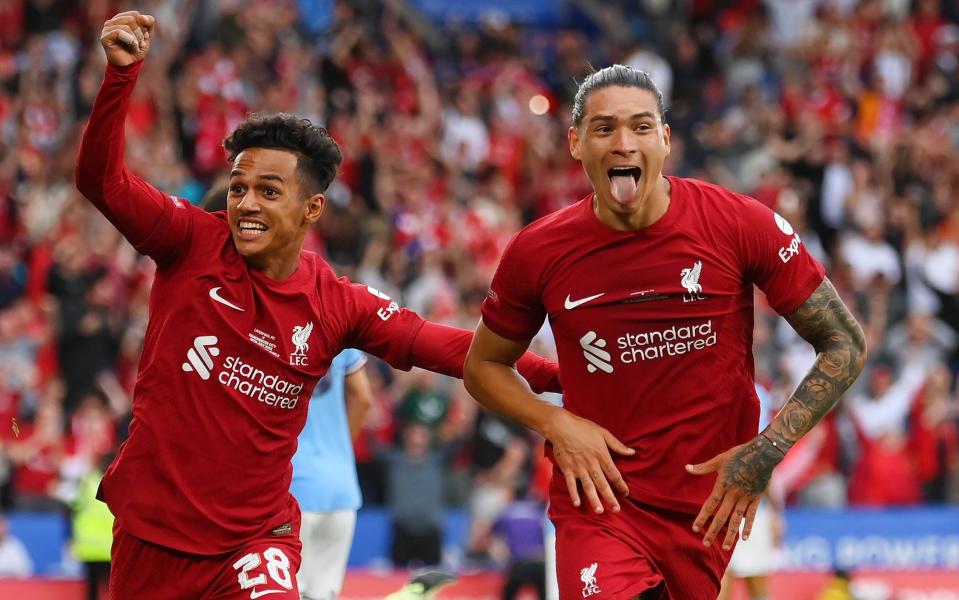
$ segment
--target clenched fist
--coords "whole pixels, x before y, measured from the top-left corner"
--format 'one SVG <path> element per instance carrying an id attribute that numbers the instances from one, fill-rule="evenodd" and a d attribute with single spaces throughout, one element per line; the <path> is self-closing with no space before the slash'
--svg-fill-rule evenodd
<path id="1" fill-rule="evenodd" d="M 116 15 L 105 22 L 101 33 L 100 40 L 109 63 L 118 66 L 125 66 L 143 60 L 150 48 L 155 24 L 155 17 L 148 15 L 143 15 L 136 11 L 128 11 Z"/>

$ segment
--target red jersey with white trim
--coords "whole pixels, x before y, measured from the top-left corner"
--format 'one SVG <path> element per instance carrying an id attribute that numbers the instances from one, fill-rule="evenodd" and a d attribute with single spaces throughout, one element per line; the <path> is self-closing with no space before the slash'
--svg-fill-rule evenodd
<path id="1" fill-rule="evenodd" d="M 756 436 L 759 406 L 754 386 L 752 346 L 754 284 L 764 291 L 771 306 L 783 316 L 794 312 L 824 279 L 823 267 L 809 254 L 788 222 L 755 200 L 700 181 L 671 177 L 671 203 L 659 221 L 640 231 L 614 231 L 600 222 L 592 210 L 592 196 L 528 225 L 516 235 L 504 253 L 483 307 L 483 323 L 498 335 L 515 340 L 532 339 L 547 316 L 556 340 L 565 408 L 603 426 L 636 451 L 636 456 L 615 458 L 635 500 L 666 508 L 697 513 L 715 479 L 688 475 L 683 466 L 700 462 Z"/>
<path id="2" fill-rule="evenodd" d="M 224 213 L 209 214 L 176 197 L 166 195 L 130 173 L 123 164 L 123 124 L 129 98 L 142 62 L 124 68 L 109 66 L 81 145 L 77 171 L 77 186 L 138 250 L 154 259 L 158 267 L 149 302 L 150 315 L 134 395 L 131 433 L 102 480 L 101 495 L 125 531 L 147 541 L 194 554 L 220 554 L 295 521 L 298 508 L 289 491 L 297 436 L 305 423 L 310 394 L 336 354 L 348 347 L 363 349 L 404 370 L 416 366 L 459 377 L 472 334 L 426 322 L 374 289 L 339 278 L 318 255 L 302 251 L 295 273 L 283 281 L 273 280 L 250 268 L 235 249 Z M 549 363 L 530 354 L 522 361 L 540 389 L 550 385 Z"/>

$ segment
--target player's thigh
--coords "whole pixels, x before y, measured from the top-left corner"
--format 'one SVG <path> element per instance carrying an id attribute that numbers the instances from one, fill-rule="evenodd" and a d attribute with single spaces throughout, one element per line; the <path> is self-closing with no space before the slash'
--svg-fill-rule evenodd
<path id="1" fill-rule="evenodd" d="M 750 598 L 765 598 L 769 597 L 769 577 L 765 575 L 745 578 L 746 587 Z"/>
<path id="2" fill-rule="evenodd" d="M 735 584 L 735 579 L 727 568 L 726 573 L 722 576 L 720 591 L 716 599 L 717 600 L 730 600 L 732 597 L 732 591 Z"/>
<path id="3" fill-rule="evenodd" d="M 300 546 L 297 539 L 283 538 L 259 540 L 249 543 L 241 550 L 229 556 L 221 567 L 213 593 L 208 597 L 220 600 L 253 600 L 267 596 L 272 600 L 299 600 L 299 593 L 296 580 L 296 573 L 300 565 Z"/>
<path id="4" fill-rule="evenodd" d="M 722 549 L 721 544 L 715 543 L 708 547 L 702 544 L 702 533 L 692 533 L 692 525 L 695 515 L 640 507 L 632 534 L 641 541 L 642 547 L 653 549 L 657 554 L 651 557 L 668 586 L 669 598 L 689 600 L 715 600 L 720 591 L 722 575 L 725 571 L 731 552 Z"/>
<path id="5" fill-rule="evenodd" d="M 194 600 L 205 596 L 216 575 L 214 563 L 205 557 L 185 554 L 146 541 L 131 535 L 115 524 L 111 558 L 109 594 L 110 600 L 125 600 L 133 598 L 148 598 L 152 600 Z"/>
<path id="6" fill-rule="evenodd" d="M 590 519 L 554 519 L 557 531 L 556 546 L 556 563 L 559 598 L 592 598 L 596 600 L 634 598 L 649 590 L 658 590 L 663 579 L 650 562 L 635 546 L 626 542 L 619 533 L 607 528 L 598 527 Z"/>

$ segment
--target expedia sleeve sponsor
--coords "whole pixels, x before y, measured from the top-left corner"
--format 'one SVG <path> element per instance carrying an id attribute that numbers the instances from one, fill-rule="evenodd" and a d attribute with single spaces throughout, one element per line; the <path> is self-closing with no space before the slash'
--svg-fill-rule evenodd
<path id="1" fill-rule="evenodd" d="M 765 294 L 771 307 L 782 315 L 789 315 L 803 303 L 823 280 L 824 268 L 805 248 L 798 233 L 786 219 L 752 199 L 748 199 L 738 213 L 741 239 L 741 256 L 745 269 L 746 279 L 757 285 Z"/>

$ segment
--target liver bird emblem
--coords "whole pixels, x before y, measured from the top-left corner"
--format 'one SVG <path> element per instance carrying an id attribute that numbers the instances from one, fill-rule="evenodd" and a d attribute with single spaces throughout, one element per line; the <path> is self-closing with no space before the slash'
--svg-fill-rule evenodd
<path id="1" fill-rule="evenodd" d="M 587 588 L 593 588 L 596 584 L 596 579 L 595 575 L 598 565 L 595 561 L 588 567 L 581 570 L 581 580 Z"/>
<path id="2" fill-rule="evenodd" d="M 699 281 L 702 269 L 702 261 L 696 261 L 692 268 L 684 268 L 681 272 L 681 284 L 690 295 L 697 295 L 701 292 L 702 287 L 699 283 Z"/>
<path id="3" fill-rule="evenodd" d="M 298 325 L 293 328 L 292 340 L 296 347 L 293 353 L 294 356 L 305 356 L 309 347 L 308 340 L 313 328 L 313 323 L 309 322 L 307 325 L 303 326 Z"/>

